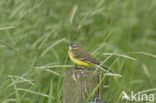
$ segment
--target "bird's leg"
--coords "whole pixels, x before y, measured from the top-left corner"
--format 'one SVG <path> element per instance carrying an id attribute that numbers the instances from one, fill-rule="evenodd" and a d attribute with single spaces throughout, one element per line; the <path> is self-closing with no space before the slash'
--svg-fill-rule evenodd
<path id="1" fill-rule="evenodd" d="M 86 67 L 82 65 L 81 64 L 80 68 L 83 69 Z"/>
<path id="2" fill-rule="evenodd" d="M 75 64 L 74 64 L 74 68 L 77 70 L 80 70 L 82 68 L 78 66 Z"/>

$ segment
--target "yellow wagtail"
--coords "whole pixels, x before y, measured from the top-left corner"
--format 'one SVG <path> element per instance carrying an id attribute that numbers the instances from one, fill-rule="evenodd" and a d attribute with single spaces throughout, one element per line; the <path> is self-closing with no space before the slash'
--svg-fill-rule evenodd
<path id="1" fill-rule="evenodd" d="M 77 43 L 71 43 L 69 46 L 69 52 L 68 53 L 70 58 L 75 64 L 83 66 L 88 66 L 92 64 L 97 65 L 95 66 L 99 67 L 104 70 L 111 73 L 111 74 L 115 74 L 113 72 L 109 70 L 105 67 L 100 65 L 100 62 L 99 62 L 94 58 L 93 57 L 88 51 L 79 44 Z"/>

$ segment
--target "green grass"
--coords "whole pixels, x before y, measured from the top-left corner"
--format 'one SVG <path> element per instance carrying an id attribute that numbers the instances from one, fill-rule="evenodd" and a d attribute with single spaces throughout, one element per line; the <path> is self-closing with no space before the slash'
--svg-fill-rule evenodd
<path id="1" fill-rule="evenodd" d="M 122 75 L 122 78 L 114 78 L 107 75 L 101 83 L 109 86 L 102 91 L 102 99 L 107 100 L 113 103 L 120 99 L 120 95 L 123 90 L 128 92 L 132 91 L 136 92 L 148 89 L 156 88 L 156 71 L 155 69 L 156 65 L 155 61 L 156 61 L 156 11 L 155 13 L 156 5 L 156 0 L 84 0 L 86 1 L 78 0 L 12 0 L 0 0 L 0 14 L 1 12 L 0 21 L 0 102 L 5 103 L 8 101 L 18 103 L 62 103 L 62 90 L 63 72 L 71 68 L 72 64 L 67 55 L 68 49 L 67 44 L 72 41 L 76 41 L 80 43 L 96 57 L 100 61 L 107 67 L 111 67 L 111 70 Z"/>

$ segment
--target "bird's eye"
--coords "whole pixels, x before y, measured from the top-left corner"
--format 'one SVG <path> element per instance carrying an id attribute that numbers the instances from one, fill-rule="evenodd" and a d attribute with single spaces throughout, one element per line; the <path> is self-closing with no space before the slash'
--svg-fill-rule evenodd
<path id="1" fill-rule="evenodd" d="M 77 46 L 73 44 L 74 45 L 70 45 L 74 48 Z"/>

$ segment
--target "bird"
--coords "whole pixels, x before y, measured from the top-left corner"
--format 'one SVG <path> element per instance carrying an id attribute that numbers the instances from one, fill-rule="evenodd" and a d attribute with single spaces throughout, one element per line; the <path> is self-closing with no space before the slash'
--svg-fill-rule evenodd
<path id="1" fill-rule="evenodd" d="M 91 65 L 94 65 L 102 69 L 103 70 L 112 74 L 116 74 L 104 66 L 100 64 L 100 62 L 93 57 L 85 48 L 78 43 L 77 42 L 73 42 L 69 44 L 69 49 L 68 54 L 72 62 L 73 62 L 78 65 L 83 66 L 87 66 L 87 67 Z"/>

